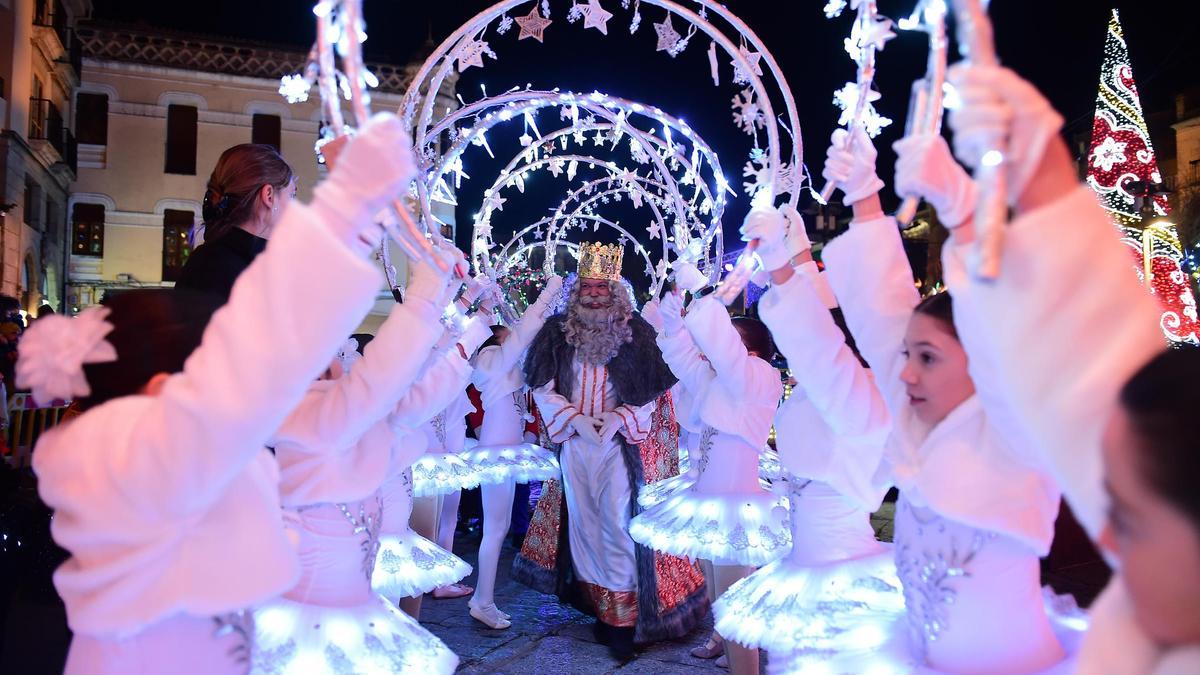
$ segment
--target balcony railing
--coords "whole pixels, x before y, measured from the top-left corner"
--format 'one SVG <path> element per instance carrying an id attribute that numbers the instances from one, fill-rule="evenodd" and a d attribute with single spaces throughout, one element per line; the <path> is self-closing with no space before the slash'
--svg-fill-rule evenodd
<path id="1" fill-rule="evenodd" d="M 36 0 L 33 25 L 51 28 L 59 38 L 65 49 L 68 44 L 68 36 L 67 15 L 59 0 Z"/>
<path id="2" fill-rule="evenodd" d="M 45 141 L 57 151 L 61 160 L 69 166 L 73 172 L 77 172 L 77 144 L 73 135 L 64 125 L 62 115 L 52 101 L 46 99 L 32 98 L 30 102 L 30 111 L 28 141 L 32 142 L 37 141 Z"/>

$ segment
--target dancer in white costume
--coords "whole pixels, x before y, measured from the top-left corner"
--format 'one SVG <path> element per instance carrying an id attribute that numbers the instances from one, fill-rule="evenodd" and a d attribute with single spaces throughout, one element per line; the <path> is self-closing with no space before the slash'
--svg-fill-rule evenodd
<path id="1" fill-rule="evenodd" d="M 448 497 L 453 503 L 453 512 L 457 513 L 457 500 L 461 490 L 476 487 L 479 483 L 478 471 L 462 455 L 465 448 L 466 434 L 465 416 L 473 409 L 464 391 L 461 391 L 446 407 L 420 426 L 427 439 L 427 451 L 413 464 L 412 471 L 413 494 L 418 499 L 429 497 Z M 465 313 L 486 289 L 489 282 L 472 279 L 467 282 L 466 289 L 454 304 L 452 313 Z M 479 317 L 472 320 L 475 324 L 492 317 L 484 300 L 479 309 Z M 447 551 L 446 543 L 436 537 Z M 439 389 L 445 395 L 449 390 Z"/>
<path id="2" fill-rule="evenodd" d="M 894 219 L 883 216 L 876 193 L 882 185 L 874 172 L 874 150 L 861 130 L 849 145 L 838 130 L 831 145 L 824 175 L 842 186 L 856 214 L 849 231 L 826 246 L 823 253 L 831 282 L 861 353 L 870 365 L 893 422 L 886 453 L 891 479 L 902 491 L 895 522 L 896 564 L 904 589 L 912 655 L 919 664 L 951 672 L 985 669 L 997 672 L 1033 672 L 1061 665 L 1065 649 L 1049 620 L 1039 581 L 1038 557 L 1048 550 L 1059 498 L 1058 490 L 1005 401 L 973 383 L 967 372 L 967 358 L 954 332 L 948 296 L 942 294 L 919 301 Z M 956 201 L 942 211 L 944 220 L 955 222 L 971 210 Z"/>
<path id="3" fill-rule="evenodd" d="M 412 467 L 414 505 L 432 512 L 434 517 L 431 521 L 423 514 L 424 518 L 412 517 L 409 524 L 422 538 L 426 538 L 426 531 L 439 548 L 451 553 L 462 489 L 474 488 L 478 483 L 479 472 L 463 457 L 468 443 L 466 417 L 473 409 L 467 393 L 463 390 L 449 405 L 421 427 L 428 445 L 426 452 Z M 455 582 L 441 584 L 430 592 L 437 599 L 464 597 L 473 591 L 472 587 Z"/>
<path id="4" fill-rule="evenodd" d="M 999 278 L 985 283 L 973 277 L 967 264 L 975 235 L 967 225 L 954 231 L 943 253 L 946 277 L 955 294 L 957 326 L 972 359 L 994 365 L 976 377 L 990 380 L 1007 395 L 1053 467 L 1071 505 L 1089 531 L 1117 561 L 1118 573 L 1094 605 L 1076 672 L 1085 675 L 1179 674 L 1200 672 L 1200 531 L 1195 486 L 1199 472 L 1195 440 L 1196 378 L 1200 372 L 1200 354 L 1188 348 L 1164 350 L 1160 325 L 1162 310 L 1132 269 L 1133 257 L 1089 187 L 1079 185 L 1075 164 L 1057 133 L 1063 121 L 1039 92 L 1012 72 L 1000 68 L 956 67 L 950 73 L 963 97 L 963 107 L 950 116 L 957 154 L 968 162 L 977 161 L 982 138 L 1006 138 L 1008 198 L 1017 215 L 1006 229 Z M 937 171 L 932 161 L 916 168 Z"/>
<path id="5" fill-rule="evenodd" d="M 687 414 L 676 414 L 679 428 L 679 472 L 674 476 L 645 485 L 638 491 L 637 500 L 641 508 L 651 508 L 682 489 L 692 486 L 700 475 L 699 467 L 705 460 L 701 456 L 701 451 L 707 451 L 709 444 L 703 442 L 703 432 L 706 426 L 702 421 Z M 693 264 L 676 263 L 675 280 L 677 290 L 695 292 L 706 286 L 707 280 Z M 661 308 L 662 299 L 654 298 L 643 307 L 642 316 L 655 328 L 660 340 L 666 330 Z M 671 387 L 672 400 L 676 411 L 691 411 L 694 405 L 693 394 L 681 380 Z"/>
<path id="6" fill-rule="evenodd" d="M 850 348 L 830 312 L 837 305 L 830 288 L 812 261 L 809 242 L 800 215 L 786 208 L 752 212 L 743 227 L 744 238 L 760 240 L 758 253 L 772 273 L 773 286 L 759 301 L 759 313 L 772 331 L 798 382 L 776 416 L 777 447 L 788 476 L 793 543 L 788 557 L 768 565 L 730 588 L 715 604 L 716 627 L 727 639 L 769 651 L 768 672 L 793 673 L 821 667 L 833 672 L 868 672 L 896 664 L 895 652 L 905 650 L 903 639 L 895 640 L 904 615 L 904 601 L 890 548 L 876 542 L 868 514 L 878 508 L 887 487 L 877 476 L 891 423 L 882 397 Z M 889 639 L 898 643 L 899 650 L 884 648 Z"/>
<path id="7" fill-rule="evenodd" d="M 266 250 L 238 277 L 228 303 L 209 319 L 198 298 L 169 291 L 132 291 L 112 300 L 110 309 L 86 310 L 79 318 L 53 317 L 40 320 L 24 335 L 17 380 L 31 388 L 37 401 L 74 397 L 86 412 L 43 434 L 32 459 L 42 498 L 56 513 L 52 528 L 55 540 L 72 554 L 53 577 L 74 633 L 66 673 L 245 673 L 253 628 L 243 610 L 288 590 L 299 576 L 299 564 L 280 517 L 277 466 L 264 444 L 370 307 L 382 279 L 365 259 L 382 237 L 372 218 L 411 179 L 414 169 L 408 138 L 399 120 L 389 115 L 365 125 L 307 206 L 295 202 L 286 209 Z"/>
<path id="8" fill-rule="evenodd" d="M 419 614 L 421 596 L 435 588 L 459 581 L 471 570 L 464 562 L 414 531 L 410 523 L 413 499 L 412 480 L 410 468 L 415 459 L 426 451 L 426 437 L 421 428 L 463 390 L 472 370 L 463 355 L 480 344 L 490 332 L 483 321 L 473 317 L 460 337 L 448 332 L 429 356 L 422 374 L 407 396 L 398 403 L 388 420 L 397 446 L 406 449 L 393 463 L 382 489 L 385 510 L 378 561 L 372 580 L 372 587 L 391 602 L 400 604 L 407 614 L 416 618 Z"/>
<path id="9" fill-rule="evenodd" d="M 330 365 L 329 379 L 317 381 L 272 439 L 281 470 L 280 493 L 286 521 L 299 538 L 301 580 L 283 596 L 256 609 L 254 672 L 302 673 L 317 670 L 366 672 L 400 668 L 450 672 L 458 659 L 430 633 L 371 591 L 371 582 L 384 506 L 378 489 L 393 462 L 393 437 L 387 417 L 415 381 L 434 343 L 442 333 L 438 302 L 446 288 L 450 270 L 461 254 L 444 252 L 447 271 L 419 262 L 405 303 L 395 305 L 376 338 L 365 345 L 364 355 L 350 366 L 353 347 Z"/>
<path id="10" fill-rule="evenodd" d="M 562 288 L 562 278 L 550 274 L 537 300 L 529 306 L 515 326 L 495 336 L 496 344 L 486 345 L 474 356 L 472 382 L 480 392 L 484 414 L 477 445 L 468 455 L 468 461 L 479 471 L 483 514 L 483 531 L 479 551 L 476 590 L 468 605 L 471 616 L 493 629 L 509 628 L 511 618 L 496 607 L 494 595 L 496 576 L 502 543 L 509 530 L 516 483 L 558 478 L 558 463 L 552 452 L 523 440 L 527 420 L 526 389 L 521 366 L 527 347 L 544 325 L 552 302 L 556 300 Z M 494 295 L 499 291 L 493 287 L 489 292 Z"/>
<path id="11" fill-rule="evenodd" d="M 762 488 L 759 479 L 759 450 L 765 446 L 782 390 L 780 373 L 762 358 L 774 352 L 766 327 L 752 319 L 731 319 L 721 302 L 711 296 L 695 301 L 683 318 L 681 295 L 673 293 L 664 298 L 660 306 L 665 330 L 657 339 L 665 361 L 692 394 L 692 408 L 679 413 L 704 427 L 701 433 L 703 448 L 696 482 L 632 519 L 628 529 L 634 540 L 669 554 L 712 561 L 718 596 L 734 582 L 749 574 L 752 568 L 771 561 L 787 552 L 791 540 L 786 513 L 786 500 Z M 734 673 L 757 672 L 757 651 L 727 646 Z"/>

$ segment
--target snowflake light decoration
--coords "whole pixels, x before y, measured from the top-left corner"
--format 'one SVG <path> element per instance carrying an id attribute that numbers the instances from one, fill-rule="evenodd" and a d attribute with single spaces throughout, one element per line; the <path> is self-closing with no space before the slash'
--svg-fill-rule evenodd
<path id="1" fill-rule="evenodd" d="M 753 135 L 757 128 L 761 128 L 765 122 L 764 114 L 756 99 L 752 89 L 747 89 L 734 96 L 733 102 L 733 120 L 746 134 Z"/>

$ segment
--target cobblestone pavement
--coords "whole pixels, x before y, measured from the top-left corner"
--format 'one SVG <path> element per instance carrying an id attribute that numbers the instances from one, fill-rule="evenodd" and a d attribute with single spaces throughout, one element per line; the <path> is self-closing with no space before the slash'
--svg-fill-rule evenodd
<path id="1" fill-rule="evenodd" d="M 710 619 L 681 640 L 656 644 L 641 651 L 636 659 L 622 666 L 610 657 L 605 647 L 594 640 L 592 633 L 592 618 L 558 602 L 556 597 L 541 594 L 511 580 L 508 575 L 514 552 L 506 543 L 502 556 L 496 592 L 497 606 L 512 616 L 513 626 L 504 630 L 491 630 L 469 616 L 465 599 L 436 600 L 427 595 L 422 604 L 421 622 L 447 644 L 461 659 L 459 672 L 477 674 L 598 675 L 606 673 L 657 674 L 711 672 L 729 672 L 716 666 L 714 661 L 694 658 L 687 652 L 694 646 L 703 643 L 711 629 Z M 459 537 L 454 552 L 475 565 L 477 540 Z M 475 573 L 462 582 L 473 586 Z"/>
<path id="2" fill-rule="evenodd" d="M 636 659 L 622 666 L 610 657 L 605 647 L 596 642 L 592 634 L 592 618 L 558 602 L 556 597 L 541 594 L 511 580 L 508 574 L 515 551 L 506 543 L 502 556 L 496 592 L 498 607 L 513 616 L 513 626 L 504 630 L 489 629 L 469 616 L 465 599 L 437 600 L 427 595 L 422 604 L 421 622 L 461 658 L 459 672 L 477 674 L 597 675 L 606 673 L 657 674 L 712 672 L 729 672 L 710 660 L 697 659 L 688 653 L 691 648 L 704 642 L 711 630 L 711 616 L 689 635 L 679 640 L 655 644 L 641 651 Z M 877 535 L 886 540 L 891 540 L 892 506 L 889 502 L 871 519 Z M 454 551 L 474 566 L 478 543 L 477 539 L 459 536 Z M 474 585 L 474 573 L 462 583 Z"/>

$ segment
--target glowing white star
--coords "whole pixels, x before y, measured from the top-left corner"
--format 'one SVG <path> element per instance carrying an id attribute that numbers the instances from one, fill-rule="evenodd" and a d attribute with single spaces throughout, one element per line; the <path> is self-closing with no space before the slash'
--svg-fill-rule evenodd
<path id="1" fill-rule="evenodd" d="M 585 17 L 584 28 L 595 28 L 605 35 L 607 35 L 607 21 L 614 15 L 607 11 L 599 4 L 599 0 L 589 0 L 588 4 L 582 8 Z"/>

